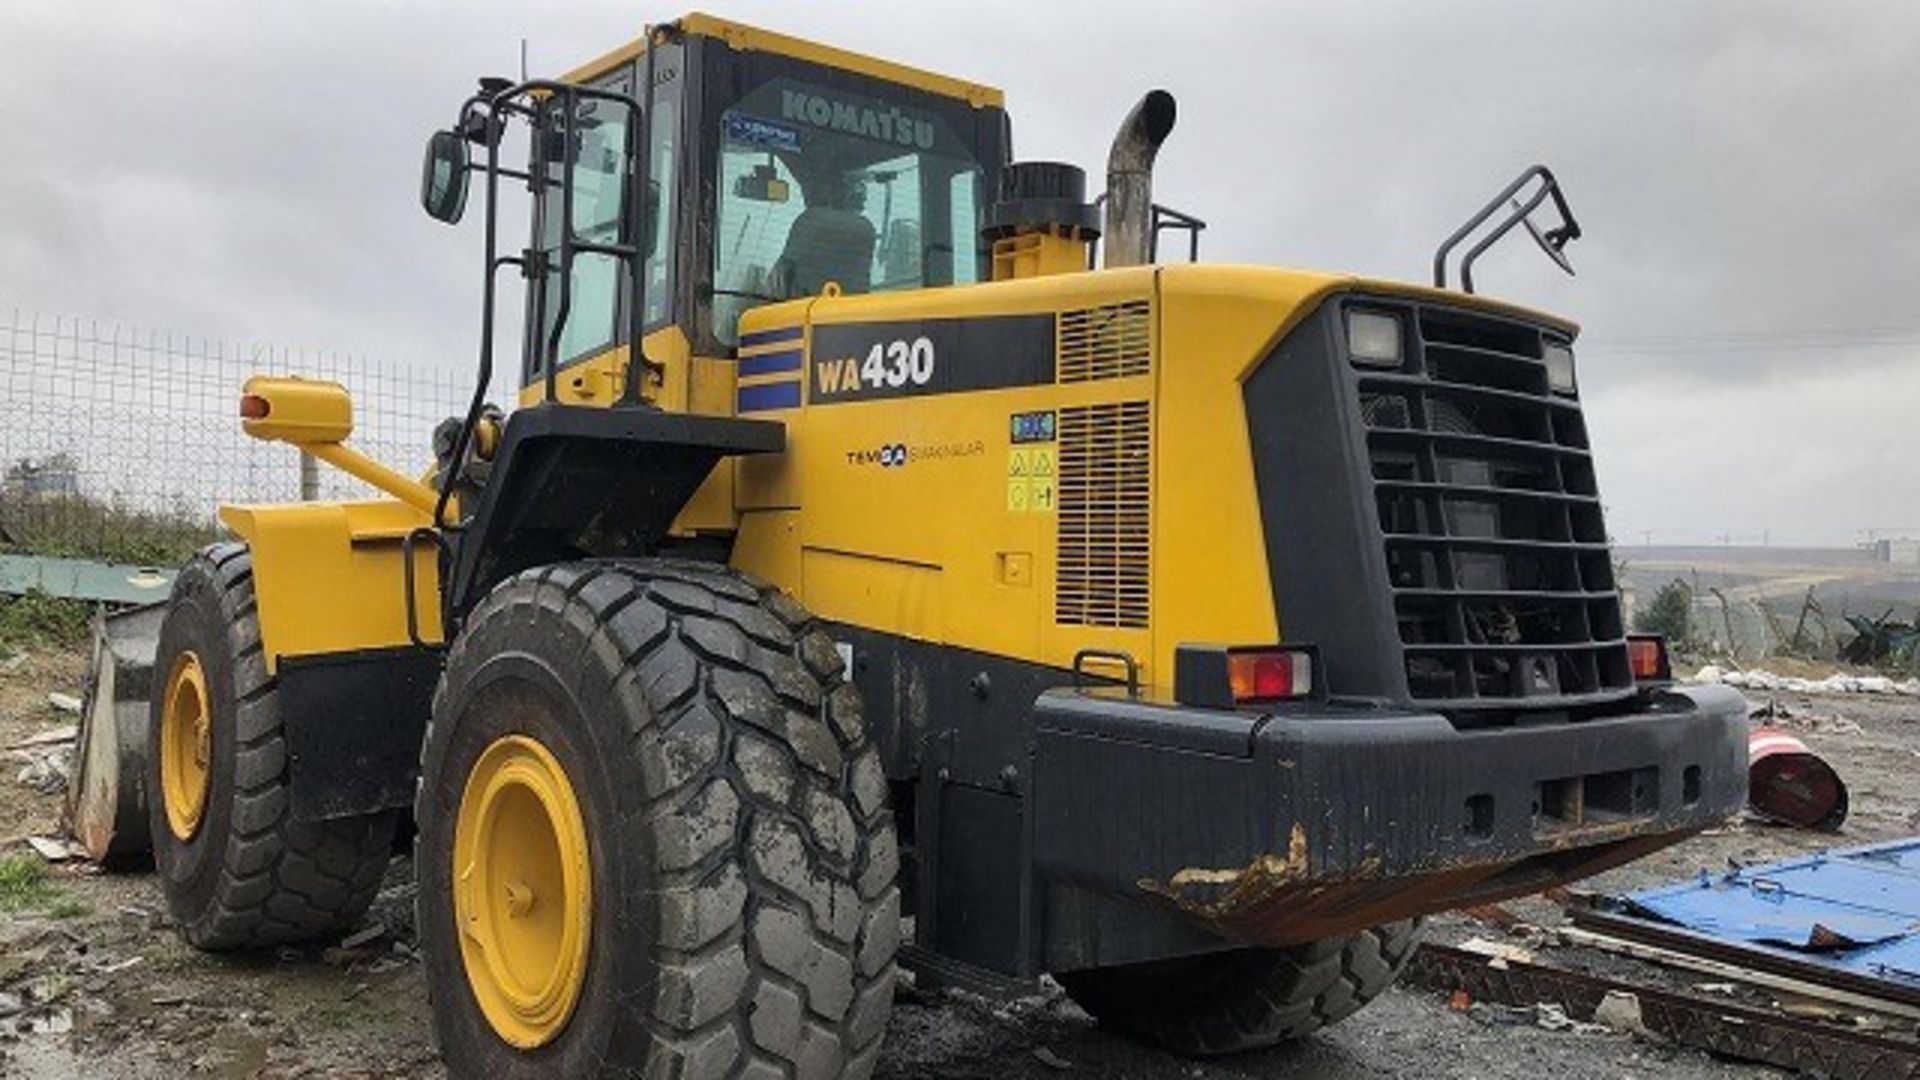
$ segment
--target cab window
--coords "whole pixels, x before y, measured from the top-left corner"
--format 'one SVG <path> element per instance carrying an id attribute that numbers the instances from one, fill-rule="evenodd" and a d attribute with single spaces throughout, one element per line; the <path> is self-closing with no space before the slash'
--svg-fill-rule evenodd
<path id="1" fill-rule="evenodd" d="M 538 247 L 554 259 L 538 290 L 538 339 L 529 343 L 529 374 L 543 371 L 548 343 L 560 313 L 561 292 L 557 260 L 564 211 L 561 185 L 570 172 L 573 191 L 571 226 L 578 240 L 612 245 L 620 240 L 629 174 L 630 148 L 628 130 L 633 121 L 630 110 L 610 102 L 587 99 L 576 104 L 577 136 L 572 147 L 563 147 L 557 134 L 539 164 L 550 180 L 536 211 Z M 565 321 L 561 327 L 556 355 L 561 365 L 609 347 L 615 340 L 620 311 L 621 259 L 606 255 L 578 251 L 574 258 Z M 626 91 L 625 74 L 597 86 Z M 551 124 L 556 134 L 565 128 L 557 117 Z"/>
<path id="2" fill-rule="evenodd" d="M 749 93 L 719 118 L 718 194 L 714 237 L 714 332 L 722 344 L 736 344 L 739 314 L 759 304 L 817 294 L 831 281 L 845 293 L 866 293 L 974 281 L 978 275 L 977 215 L 984 170 L 943 119 L 911 108 L 789 80 L 774 80 Z"/>

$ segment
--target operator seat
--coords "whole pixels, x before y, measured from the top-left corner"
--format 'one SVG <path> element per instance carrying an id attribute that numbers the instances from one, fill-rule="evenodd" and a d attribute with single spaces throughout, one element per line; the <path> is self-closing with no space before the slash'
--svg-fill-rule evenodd
<path id="1" fill-rule="evenodd" d="M 788 285 L 788 297 L 816 295 L 827 281 L 837 282 L 846 293 L 865 293 L 871 289 L 872 260 L 877 238 L 875 226 L 859 211 L 827 206 L 809 206 L 794 220 L 776 267 Z"/>

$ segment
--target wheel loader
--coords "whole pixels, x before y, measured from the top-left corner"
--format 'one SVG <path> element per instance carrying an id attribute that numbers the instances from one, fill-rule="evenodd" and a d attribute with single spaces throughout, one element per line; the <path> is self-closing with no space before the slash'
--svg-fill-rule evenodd
<path id="1" fill-rule="evenodd" d="M 402 835 L 411 837 L 418 928 L 440 1052 L 457 1076 L 861 1076 L 875 1067 L 901 966 L 928 982 L 999 993 L 1050 975 L 1100 1023 L 1188 1055 L 1261 1048 L 1345 1018 L 1392 983 L 1431 913 L 1533 892 L 1634 860 L 1722 820 L 1744 802 L 1745 711 L 1731 690 L 1675 685 L 1660 641 L 1626 634 L 1574 363 L 1574 324 L 1474 292 L 1474 259 L 1520 224 L 1559 262 L 1580 230 L 1552 173 L 1531 168 L 1440 246 L 1432 285 L 1197 260 L 1203 221 L 1154 201 L 1153 163 L 1176 118 L 1172 96 L 1150 92 L 1121 124 L 1097 199 L 1072 165 L 1014 159 L 1003 93 L 987 86 L 695 14 L 552 80 L 486 79 L 428 145 L 420 198 L 434 219 L 483 218 L 482 341 L 472 405 L 439 429 L 425 475 L 398 471 L 355 452 L 348 392 L 331 382 L 255 377 L 239 399 L 244 428 L 360 477 L 379 499 L 223 507 L 232 534 L 180 571 L 152 653 L 144 787 L 153 853 L 172 915 L 193 945 L 222 952 L 340 935 L 363 916 Z M 517 400 L 493 407 L 497 322 L 518 335 Z M 517 273 L 520 312 L 501 311 L 500 280 Z"/>

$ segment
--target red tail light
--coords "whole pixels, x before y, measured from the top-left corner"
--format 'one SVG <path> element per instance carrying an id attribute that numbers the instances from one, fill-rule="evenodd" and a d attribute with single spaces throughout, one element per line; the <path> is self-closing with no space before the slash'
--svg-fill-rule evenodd
<path id="1" fill-rule="evenodd" d="M 1304 696 L 1312 690 L 1312 671 L 1310 659 L 1304 652 L 1232 652 L 1228 658 L 1229 682 L 1235 703 L 1285 700 Z"/>
<path id="2" fill-rule="evenodd" d="M 1671 666 L 1664 637 L 1657 635 L 1629 635 L 1627 639 L 1627 650 L 1631 674 L 1638 683 L 1671 681 Z"/>
<path id="3" fill-rule="evenodd" d="M 264 419 L 270 414 L 270 403 L 267 398 L 256 394 L 247 394 L 242 396 L 240 403 L 240 416 L 244 419 Z"/>
<path id="4" fill-rule="evenodd" d="M 1176 651 L 1174 698 L 1183 704 L 1211 708 L 1231 708 L 1242 705 L 1279 702 L 1314 697 L 1318 694 L 1315 673 L 1317 652 L 1310 646 L 1287 646 L 1233 647 L 1181 644 Z"/>

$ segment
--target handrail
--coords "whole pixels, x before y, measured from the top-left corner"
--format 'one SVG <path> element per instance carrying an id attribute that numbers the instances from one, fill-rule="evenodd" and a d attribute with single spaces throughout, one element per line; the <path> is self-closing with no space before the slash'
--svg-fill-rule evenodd
<path id="1" fill-rule="evenodd" d="M 1473 293 L 1472 266 L 1477 259 L 1516 225 L 1525 221 L 1542 249 L 1570 275 L 1573 271 L 1563 252 L 1565 245 L 1583 235 L 1558 182 L 1547 166 L 1535 164 L 1526 169 L 1439 245 L 1433 260 L 1433 281 L 1436 288 L 1447 288 L 1446 260 L 1451 252 L 1530 182 L 1538 179 L 1542 185 L 1523 203 L 1515 200 L 1512 211 L 1489 235 L 1467 252 L 1460 265 L 1462 288 L 1466 293 Z M 1550 196 L 1561 219 L 1560 225 L 1543 233 L 1532 225 L 1527 216 Z"/>

